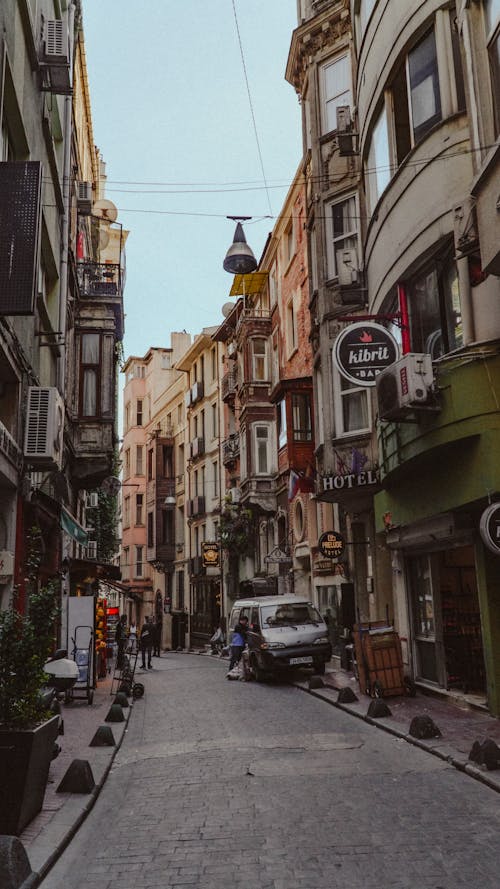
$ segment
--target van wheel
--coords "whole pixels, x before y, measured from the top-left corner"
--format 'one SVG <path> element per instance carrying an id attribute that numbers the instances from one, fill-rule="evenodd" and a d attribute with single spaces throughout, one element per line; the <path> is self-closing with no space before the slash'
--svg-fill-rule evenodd
<path id="1" fill-rule="evenodd" d="M 326 666 L 325 662 L 323 662 L 314 665 L 314 673 L 318 675 L 324 675 L 325 673 Z"/>
<path id="2" fill-rule="evenodd" d="M 265 673 L 260 666 L 256 655 L 252 653 L 250 662 L 253 673 L 257 682 L 261 682 L 265 681 L 266 677 Z"/>

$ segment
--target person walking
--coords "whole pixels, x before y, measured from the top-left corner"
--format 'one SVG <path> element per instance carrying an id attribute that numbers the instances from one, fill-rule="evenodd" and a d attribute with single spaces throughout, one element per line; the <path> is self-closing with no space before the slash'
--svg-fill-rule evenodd
<path id="1" fill-rule="evenodd" d="M 130 653 L 134 654 L 137 650 L 137 626 L 134 620 L 131 622 L 129 629 L 128 646 Z"/>
<path id="2" fill-rule="evenodd" d="M 243 615 L 236 624 L 234 628 L 231 643 L 231 654 L 229 668 L 229 672 L 238 664 L 241 659 L 243 651 L 247 641 L 248 619 L 247 617 Z"/>
<path id="3" fill-rule="evenodd" d="M 157 618 L 154 624 L 153 637 L 153 656 L 157 657 L 161 656 L 160 652 L 162 631 L 162 622 L 161 618 Z"/>
<path id="4" fill-rule="evenodd" d="M 142 661 L 141 665 L 142 669 L 146 669 L 146 654 L 147 656 L 147 668 L 152 670 L 152 663 L 153 635 L 154 628 L 152 622 L 152 618 L 146 616 L 145 621 L 141 629 L 140 637 L 140 641 Z"/>
<path id="5" fill-rule="evenodd" d="M 115 630 L 115 641 L 117 644 L 117 655 L 116 666 L 118 670 L 123 670 L 124 664 L 124 654 L 126 646 L 127 637 L 126 632 L 126 622 L 127 618 L 125 614 L 122 614 Z"/>

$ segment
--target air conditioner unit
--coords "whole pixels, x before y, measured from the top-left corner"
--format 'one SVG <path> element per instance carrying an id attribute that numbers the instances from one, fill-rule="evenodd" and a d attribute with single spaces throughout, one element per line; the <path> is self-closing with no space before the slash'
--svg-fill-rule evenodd
<path id="1" fill-rule="evenodd" d="M 85 509 L 94 509 L 98 507 L 99 502 L 98 493 L 96 492 L 90 492 L 86 494 L 85 501 Z"/>
<path id="2" fill-rule="evenodd" d="M 236 504 L 240 502 L 241 498 L 241 490 L 237 487 L 233 487 L 229 490 L 229 494 L 230 498 L 232 504 Z"/>
<path id="3" fill-rule="evenodd" d="M 42 52 L 39 60 L 42 73 L 42 89 L 57 94 L 71 94 L 68 29 L 67 22 L 60 19 L 45 20 L 42 45 Z"/>
<path id="4" fill-rule="evenodd" d="M 90 182 L 82 181 L 77 183 L 77 207 L 79 215 L 90 215 L 92 208 L 92 183 Z"/>
<path id="5" fill-rule="evenodd" d="M 361 274 L 360 272 L 357 251 L 354 247 L 349 249 L 337 250 L 335 256 L 339 287 L 359 287 Z"/>
<path id="6" fill-rule="evenodd" d="M 432 388 L 434 380 L 431 356 L 425 353 L 408 353 L 378 374 L 376 381 L 379 414 L 380 420 L 396 420 L 405 418 L 409 412 L 424 406 L 429 403 Z"/>
<path id="7" fill-rule="evenodd" d="M 29 465 L 61 470 L 63 453 L 64 409 L 64 402 L 56 387 L 28 387 L 28 396 L 24 448 L 24 455 Z"/>
<path id="8" fill-rule="evenodd" d="M 350 106 L 338 106 L 336 110 L 337 139 L 340 156 L 351 156 L 358 153 L 357 144 L 357 135 L 353 130 L 353 123 L 351 117 Z"/>
<path id="9" fill-rule="evenodd" d="M 455 206 L 453 210 L 454 218 L 454 242 L 456 252 L 462 255 L 467 255 L 477 249 L 479 243 L 476 218 L 475 202 L 472 197 L 468 197 L 459 204 Z"/>
<path id="10" fill-rule="evenodd" d="M 86 557 L 90 560 L 97 560 L 97 541 L 88 541 L 86 548 Z"/>

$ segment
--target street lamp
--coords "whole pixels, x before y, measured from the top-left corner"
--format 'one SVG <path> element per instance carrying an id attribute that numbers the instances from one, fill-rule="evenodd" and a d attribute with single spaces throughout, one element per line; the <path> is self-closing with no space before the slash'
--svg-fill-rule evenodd
<path id="1" fill-rule="evenodd" d="M 232 243 L 227 252 L 223 264 L 224 270 L 234 275 L 239 274 L 244 275 L 253 272 L 257 267 L 257 261 L 251 249 L 248 245 L 242 227 L 241 222 L 249 219 L 252 217 L 233 217 L 226 217 L 237 221 L 237 225 Z"/>

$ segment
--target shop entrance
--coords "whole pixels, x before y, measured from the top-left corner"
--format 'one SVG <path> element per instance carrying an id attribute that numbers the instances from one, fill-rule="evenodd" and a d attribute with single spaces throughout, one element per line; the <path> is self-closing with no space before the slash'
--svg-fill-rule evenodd
<path id="1" fill-rule="evenodd" d="M 463 691 L 485 693 L 485 674 L 479 606 L 473 546 L 465 546 L 434 553 L 415 556 L 408 559 L 415 664 L 417 677 L 437 684 L 448 689 L 456 688 Z"/>

